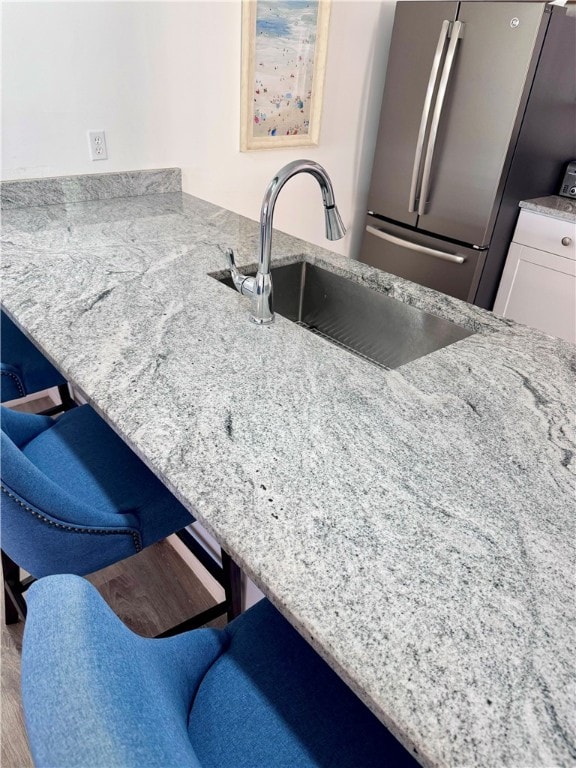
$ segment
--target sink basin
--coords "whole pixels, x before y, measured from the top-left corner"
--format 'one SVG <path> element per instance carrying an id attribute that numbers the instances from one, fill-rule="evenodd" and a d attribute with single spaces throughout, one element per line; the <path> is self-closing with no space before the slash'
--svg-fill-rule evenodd
<path id="1" fill-rule="evenodd" d="M 288 319 L 335 344 L 386 369 L 393 369 L 469 336 L 471 332 L 451 322 L 405 304 L 368 287 L 306 262 L 300 262 L 272 268 L 274 311 Z M 234 289 L 232 278 L 223 278 L 221 282 Z"/>

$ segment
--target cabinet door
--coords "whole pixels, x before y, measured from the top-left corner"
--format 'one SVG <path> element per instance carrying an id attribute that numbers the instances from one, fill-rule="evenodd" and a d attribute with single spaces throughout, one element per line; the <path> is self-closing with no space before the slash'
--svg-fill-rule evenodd
<path id="1" fill-rule="evenodd" d="M 510 249 L 494 307 L 494 312 L 576 344 L 576 262 L 553 254 L 513 242 Z"/>

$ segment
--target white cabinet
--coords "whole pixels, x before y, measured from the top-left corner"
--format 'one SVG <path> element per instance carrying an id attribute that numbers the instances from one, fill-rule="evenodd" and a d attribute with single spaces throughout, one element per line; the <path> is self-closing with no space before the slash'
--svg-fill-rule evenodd
<path id="1" fill-rule="evenodd" d="M 567 340 L 576 343 L 576 223 L 522 209 L 508 255 L 494 307 L 495 313 Z"/>

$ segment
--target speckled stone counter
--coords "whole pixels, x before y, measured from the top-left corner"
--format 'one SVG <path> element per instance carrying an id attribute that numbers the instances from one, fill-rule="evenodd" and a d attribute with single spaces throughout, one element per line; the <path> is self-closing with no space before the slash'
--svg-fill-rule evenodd
<path id="1" fill-rule="evenodd" d="M 556 195 L 531 199 L 519 203 L 520 207 L 534 212 L 571 222 L 576 224 L 576 200 Z"/>
<path id="2" fill-rule="evenodd" d="M 389 373 L 278 317 L 272 328 L 249 324 L 247 300 L 209 275 L 224 271 L 224 248 L 234 247 L 239 264 L 255 263 L 258 224 L 180 192 L 169 193 L 14 209 L 3 212 L 3 305 L 10 315 L 204 524 L 288 618 L 425 766 L 543 768 L 574 765 L 576 758 L 574 639 L 575 626 L 574 347 L 466 304 L 275 232 L 273 250 L 277 261 L 305 259 L 477 331 L 468 338 Z"/>

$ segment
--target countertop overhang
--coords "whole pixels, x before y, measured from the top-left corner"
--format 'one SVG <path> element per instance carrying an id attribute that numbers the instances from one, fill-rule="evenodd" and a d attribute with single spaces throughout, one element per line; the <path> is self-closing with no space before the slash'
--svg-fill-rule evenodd
<path id="1" fill-rule="evenodd" d="M 273 241 L 274 261 L 308 260 L 476 331 L 474 335 L 389 373 L 349 354 L 280 317 L 268 328 L 249 323 L 247 300 L 209 276 L 225 269 L 224 249 L 233 247 L 240 265 L 256 263 L 258 224 L 179 191 L 15 208 L 3 212 L 3 308 L 229 552 L 293 624 L 425 766 L 565 766 L 576 756 L 573 642 L 575 621 L 574 346 L 469 305 L 275 231 Z"/>

